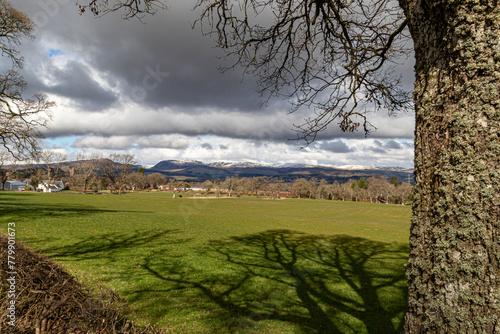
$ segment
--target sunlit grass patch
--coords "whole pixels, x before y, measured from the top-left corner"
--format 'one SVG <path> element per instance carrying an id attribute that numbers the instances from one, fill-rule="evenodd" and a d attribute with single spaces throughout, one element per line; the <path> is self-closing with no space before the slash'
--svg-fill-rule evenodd
<path id="1" fill-rule="evenodd" d="M 119 292 L 129 303 L 131 317 L 143 323 L 155 323 L 175 333 L 395 333 L 401 331 L 406 295 L 404 268 L 408 255 L 408 245 L 410 208 L 390 205 L 291 199 L 278 201 L 250 198 L 216 199 L 172 198 L 171 194 L 149 193 L 117 195 L 45 194 L 0 193 L 0 213 L 4 222 L 15 220 L 19 238 L 33 248 L 51 256 L 90 285 L 103 283 Z M 6 224 L 0 229 L 5 233 Z"/>

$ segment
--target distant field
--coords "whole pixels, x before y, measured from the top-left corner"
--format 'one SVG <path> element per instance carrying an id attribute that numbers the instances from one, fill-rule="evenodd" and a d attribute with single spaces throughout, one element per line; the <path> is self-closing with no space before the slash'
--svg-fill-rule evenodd
<path id="1" fill-rule="evenodd" d="M 294 199 L 278 200 L 247 198 L 222 199 L 172 198 L 170 193 L 150 193 L 115 195 L 86 195 L 69 193 L 41 194 L 0 192 L 1 232 L 6 232 L 8 222 L 16 222 L 17 238 L 32 248 L 52 257 L 91 286 L 102 284 L 115 289 L 126 298 L 131 308 L 130 317 L 144 324 L 151 323 L 176 333 L 401 333 L 406 300 L 406 280 L 404 274 L 408 253 L 409 224 L 411 212 L 409 207 L 377 204 Z"/>

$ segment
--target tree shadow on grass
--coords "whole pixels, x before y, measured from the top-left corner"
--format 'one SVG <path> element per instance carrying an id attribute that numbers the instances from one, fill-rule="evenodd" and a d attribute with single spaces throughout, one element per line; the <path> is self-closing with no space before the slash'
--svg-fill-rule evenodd
<path id="1" fill-rule="evenodd" d="M 142 268 L 159 281 L 155 288 L 135 291 L 135 302 L 154 293 L 159 307 L 155 316 L 169 317 L 176 311 L 174 305 L 181 302 L 193 310 L 204 314 L 204 323 L 215 333 L 255 333 L 258 324 L 274 322 L 277 327 L 282 325 L 297 329 L 304 333 L 401 333 L 407 293 L 404 265 L 408 257 L 408 246 L 403 244 L 391 244 L 343 235 L 337 236 L 320 236 L 285 230 L 272 230 L 257 234 L 235 237 L 225 240 L 211 242 L 209 247 L 202 252 L 219 266 L 206 271 L 194 269 L 178 258 L 171 258 L 167 253 L 146 258 Z M 160 303 L 169 303 L 162 308 Z"/>
<path id="2" fill-rule="evenodd" d="M 30 219 L 38 219 L 46 217 L 58 218 L 59 217 L 76 217 L 90 215 L 100 213 L 127 212 L 133 213 L 138 212 L 143 213 L 147 213 L 147 211 L 114 210 L 97 208 L 89 205 L 75 204 L 49 204 L 35 203 L 23 199 L 29 196 L 35 196 L 34 194 L 24 193 L 22 195 L 16 194 L 4 193 L 0 192 L 0 218 L 21 219 L 27 218 Z"/>
<path id="3" fill-rule="evenodd" d="M 183 243 L 188 241 L 188 239 L 173 239 L 172 236 L 180 231 L 172 229 L 171 230 L 149 231 L 137 231 L 125 233 L 114 233 L 98 234 L 67 245 L 62 246 L 50 247 L 40 250 L 43 254 L 67 261 L 82 261 L 99 259 L 114 263 L 119 257 L 128 256 L 127 250 L 131 250 L 139 248 L 143 249 L 148 246 L 154 250 L 158 245 L 159 242 L 172 245 L 178 243 Z"/>

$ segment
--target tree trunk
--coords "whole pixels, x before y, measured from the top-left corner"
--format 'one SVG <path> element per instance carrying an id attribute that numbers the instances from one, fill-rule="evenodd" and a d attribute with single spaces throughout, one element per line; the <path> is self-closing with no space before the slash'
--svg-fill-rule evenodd
<path id="1" fill-rule="evenodd" d="M 496 1 L 399 0 L 405 11 L 414 43 L 416 63 L 415 67 L 416 79 L 414 94 L 416 113 L 415 148 L 415 183 L 410 243 L 410 256 L 407 272 L 409 288 L 408 306 L 404 329 L 408 333 L 500 333 L 500 224 L 499 219 L 500 197 L 500 111 L 500 79 L 500 12 Z"/>

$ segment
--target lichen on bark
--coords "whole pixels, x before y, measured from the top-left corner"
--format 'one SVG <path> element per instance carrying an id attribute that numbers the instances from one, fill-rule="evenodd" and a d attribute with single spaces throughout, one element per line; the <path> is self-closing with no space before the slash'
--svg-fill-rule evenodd
<path id="1" fill-rule="evenodd" d="M 500 74 L 499 51 L 500 11 L 496 1 L 401 1 L 415 45 L 416 63 L 416 79 L 414 95 L 416 114 L 415 147 L 415 176 L 416 181 L 410 242 L 410 259 L 407 270 L 409 285 L 408 310 L 404 327 L 408 333 L 500 333 L 500 225 L 499 221 L 500 193 L 499 169 L 500 155 L 499 135 L 500 131 Z"/>

